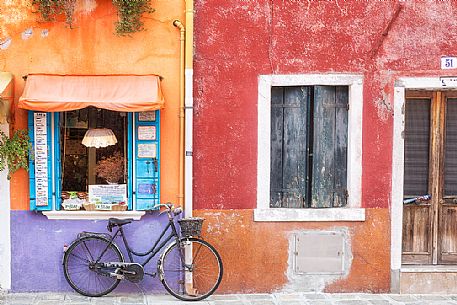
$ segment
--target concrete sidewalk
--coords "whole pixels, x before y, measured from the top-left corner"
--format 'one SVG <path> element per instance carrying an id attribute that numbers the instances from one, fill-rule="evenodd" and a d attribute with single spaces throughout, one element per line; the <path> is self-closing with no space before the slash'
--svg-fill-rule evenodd
<path id="1" fill-rule="evenodd" d="M 175 305 L 179 304 L 218 305 L 234 305 L 238 304 L 247 305 L 305 305 L 309 304 L 314 305 L 387 305 L 391 304 L 426 305 L 436 305 L 457 304 L 457 295 L 415 295 L 405 294 L 401 295 L 395 294 L 354 294 L 290 293 L 256 294 L 216 295 L 211 297 L 206 300 L 198 302 L 185 302 L 179 301 L 169 295 L 144 295 L 140 294 L 136 295 L 132 294 L 125 295 L 119 294 L 113 294 L 99 298 L 88 298 L 72 293 L 19 293 L 15 294 L 5 294 L 0 297 L 0 304 L 23 305 L 112 305 Z"/>

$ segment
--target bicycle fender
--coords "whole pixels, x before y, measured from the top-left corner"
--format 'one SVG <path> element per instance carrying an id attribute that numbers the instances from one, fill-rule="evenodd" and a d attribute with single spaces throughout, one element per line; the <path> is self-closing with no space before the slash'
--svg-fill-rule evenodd
<path id="1" fill-rule="evenodd" d="M 158 273 L 160 281 L 163 281 L 163 267 L 162 262 L 165 255 L 170 249 L 172 247 L 176 244 L 176 241 L 174 241 L 168 245 L 161 254 L 157 262 L 157 265 Z"/>

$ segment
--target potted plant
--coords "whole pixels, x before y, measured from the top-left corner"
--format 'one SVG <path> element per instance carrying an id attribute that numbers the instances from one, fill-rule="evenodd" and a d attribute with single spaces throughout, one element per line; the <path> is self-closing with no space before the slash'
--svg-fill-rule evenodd
<path id="1" fill-rule="evenodd" d="M 120 179 L 124 177 L 124 159 L 122 155 L 118 150 L 112 156 L 101 159 L 103 160 L 98 161 L 95 170 L 97 176 L 104 179 L 109 184 L 113 184 L 118 183 Z"/>
<path id="2" fill-rule="evenodd" d="M 23 130 L 19 130 L 14 133 L 14 135 L 10 138 L 4 133 L 0 131 L 0 172 L 8 168 L 8 173 L 7 178 L 10 179 L 12 174 L 21 168 L 28 170 L 29 165 L 28 160 L 28 154 L 31 148 L 29 137 L 27 131 Z"/>

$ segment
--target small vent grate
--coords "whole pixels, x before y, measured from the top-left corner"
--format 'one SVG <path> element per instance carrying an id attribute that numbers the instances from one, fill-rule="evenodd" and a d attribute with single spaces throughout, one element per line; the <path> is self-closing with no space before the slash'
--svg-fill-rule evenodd
<path id="1" fill-rule="evenodd" d="M 344 271 L 344 234 L 341 232 L 307 232 L 295 234 L 294 270 L 296 274 L 342 274 Z"/>

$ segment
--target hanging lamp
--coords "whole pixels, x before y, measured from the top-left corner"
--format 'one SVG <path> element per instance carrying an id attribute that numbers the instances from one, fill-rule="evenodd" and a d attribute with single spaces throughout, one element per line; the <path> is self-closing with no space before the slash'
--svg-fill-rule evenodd
<path id="1" fill-rule="evenodd" d="M 82 141 L 82 144 L 87 147 L 92 147 L 99 148 L 106 147 L 111 145 L 115 145 L 117 143 L 117 139 L 115 135 L 111 129 L 105 128 L 94 128 L 87 130 L 87 131 Z"/>

